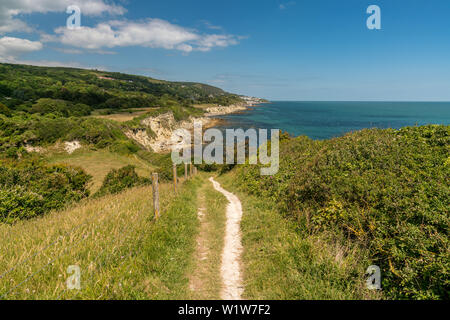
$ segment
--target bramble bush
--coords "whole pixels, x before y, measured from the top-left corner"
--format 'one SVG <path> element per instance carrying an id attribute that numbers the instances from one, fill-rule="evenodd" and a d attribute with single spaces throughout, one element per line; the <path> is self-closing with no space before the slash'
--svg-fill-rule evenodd
<path id="1" fill-rule="evenodd" d="M 449 228 L 450 189 L 449 185 L 450 167 L 449 162 L 450 126 L 429 125 L 420 127 L 408 127 L 397 130 L 368 129 L 348 134 L 342 137 L 323 141 L 314 141 L 306 137 L 293 138 L 280 145 L 280 172 L 273 176 L 260 176 L 258 166 L 241 166 L 237 171 L 240 183 L 246 191 L 278 204 L 280 212 L 296 219 L 304 232 L 317 233 L 325 232 L 349 238 L 363 250 L 368 250 L 372 263 L 381 267 L 383 291 L 387 297 L 410 299 L 449 299 L 449 278 L 450 256 L 448 232 Z"/>

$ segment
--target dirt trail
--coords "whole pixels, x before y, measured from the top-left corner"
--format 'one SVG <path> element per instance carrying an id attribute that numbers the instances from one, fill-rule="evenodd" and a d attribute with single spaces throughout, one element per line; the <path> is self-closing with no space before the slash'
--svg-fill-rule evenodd
<path id="1" fill-rule="evenodd" d="M 215 189 L 226 197 L 229 203 L 226 209 L 226 228 L 222 258 L 221 273 L 223 286 L 221 293 L 221 298 L 225 300 L 238 300 L 242 299 L 243 287 L 241 269 L 241 257 L 242 249 L 240 228 L 240 224 L 242 216 L 242 206 L 240 200 L 233 194 L 225 190 L 212 178 L 208 179 L 212 182 Z"/>
<path id="2" fill-rule="evenodd" d="M 201 206 L 198 210 L 198 218 L 201 224 L 200 229 L 200 233 L 197 238 L 197 245 L 196 256 L 197 264 L 195 273 L 191 275 L 190 280 L 189 286 L 194 295 L 194 299 L 206 299 L 208 294 L 205 287 L 205 278 L 207 275 L 207 266 L 205 261 L 208 257 L 209 251 L 207 240 L 207 226 L 205 220 L 205 215 L 206 209 Z M 201 203 L 205 200 L 199 199 Z"/>

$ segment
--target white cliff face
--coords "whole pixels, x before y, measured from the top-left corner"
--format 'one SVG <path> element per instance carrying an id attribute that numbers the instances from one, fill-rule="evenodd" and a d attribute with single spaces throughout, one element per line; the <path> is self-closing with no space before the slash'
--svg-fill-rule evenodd
<path id="1" fill-rule="evenodd" d="M 180 137 L 173 137 L 173 132 L 178 129 L 185 129 L 191 131 L 194 129 L 194 121 L 202 123 L 203 128 L 207 127 L 212 121 L 214 116 L 233 113 L 245 110 L 250 106 L 259 103 L 259 101 L 253 100 L 249 100 L 245 103 L 226 106 L 219 106 L 211 107 L 206 109 L 207 112 L 204 117 L 191 117 L 187 120 L 177 122 L 171 112 L 159 115 L 160 116 L 146 118 L 140 123 L 144 126 L 149 128 L 154 134 L 154 136 L 150 136 L 145 129 L 133 130 L 129 130 L 125 132 L 128 138 L 133 139 L 148 150 L 158 153 L 166 153 L 172 151 L 173 148 L 180 148 Z"/>
<path id="2" fill-rule="evenodd" d="M 129 130 L 124 133 L 129 137 L 134 140 L 149 150 L 159 153 L 163 153 L 170 152 L 174 146 L 179 147 L 180 138 L 171 136 L 173 132 L 178 129 L 185 129 L 191 131 L 194 127 L 194 121 L 201 122 L 203 126 L 207 125 L 211 120 L 210 118 L 204 117 L 195 118 L 191 117 L 187 120 L 177 122 L 172 113 L 165 113 L 167 114 L 162 114 L 156 117 L 150 117 L 143 120 L 141 124 L 149 128 L 154 132 L 155 136 L 149 136 L 146 130 Z"/>
<path id="3" fill-rule="evenodd" d="M 221 115 L 243 111 L 247 109 L 247 105 L 239 104 L 235 104 L 237 105 L 223 106 L 211 107 L 206 109 L 207 113 L 207 116 L 214 116 Z"/>

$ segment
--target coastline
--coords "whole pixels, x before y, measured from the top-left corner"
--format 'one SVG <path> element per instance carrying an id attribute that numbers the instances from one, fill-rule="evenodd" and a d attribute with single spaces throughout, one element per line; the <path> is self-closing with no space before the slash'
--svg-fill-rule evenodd
<path id="1" fill-rule="evenodd" d="M 228 121 L 220 118 L 215 117 L 220 116 L 231 114 L 242 114 L 259 106 L 264 103 L 269 103 L 264 100 L 257 98 L 252 98 L 242 104 L 223 107 L 221 106 L 208 108 L 206 109 L 208 113 L 205 116 L 211 120 L 203 125 L 204 129 L 213 128 L 228 123 Z"/>
<path id="2" fill-rule="evenodd" d="M 135 141 L 148 150 L 158 153 L 165 153 L 169 152 L 175 147 L 179 146 L 179 137 L 174 137 L 173 134 L 177 129 L 184 129 L 193 132 L 194 128 L 194 122 L 197 121 L 202 123 L 203 130 L 223 125 L 226 121 L 216 117 L 218 116 L 242 112 L 263 102 L 260 98 L 249 98 L 243 103 L 227 106 L 215 106 L 206 108 L 206 114 L 200 117 L 194 117 L 181 121 L 176 121 L 172 112 L 170 112 L 142 120 L 141 124 L 150 130 L 154 134 L 149 135 L 146 129 L 140 129 L 128 130 L 124 132 L 127 137 Z"/>

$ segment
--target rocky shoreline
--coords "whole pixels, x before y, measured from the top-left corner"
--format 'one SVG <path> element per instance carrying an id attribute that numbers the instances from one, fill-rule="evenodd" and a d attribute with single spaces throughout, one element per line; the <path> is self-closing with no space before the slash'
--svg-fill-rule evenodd
<path id="1" fill-rule="evenodd" d="M 171 112 L 159 115 L 155 117 L 150 117 L 145 119 L 140 123 L 144 126 L 150 129 L 155 134 L 150 136 L 146 129 L 127 130 L 125 133 L 128 138 L 132 139 L 148 150 L 158 153 L 166 153 L 171 151 L 173 147 L 179 145 L 179 139 L 172 136 L 173 132 L 178 129 L 185 129 L 191 131 L 194 129 L 194 121 L 201 122 L 203 129 L 211 128 L 217 125 L 221 120 L 213 117 L 217 116 L 229 114 L 247 110 L 250 107 L 263 103 L 263 100 L 256 98 L 247 98 L 245 103 L 238 104 L 227 106 L 220 106 L 210 107 L 206 109 L 206 114 L 201 117 L 190 117 L 189 119 L 177 122 Z"/>

